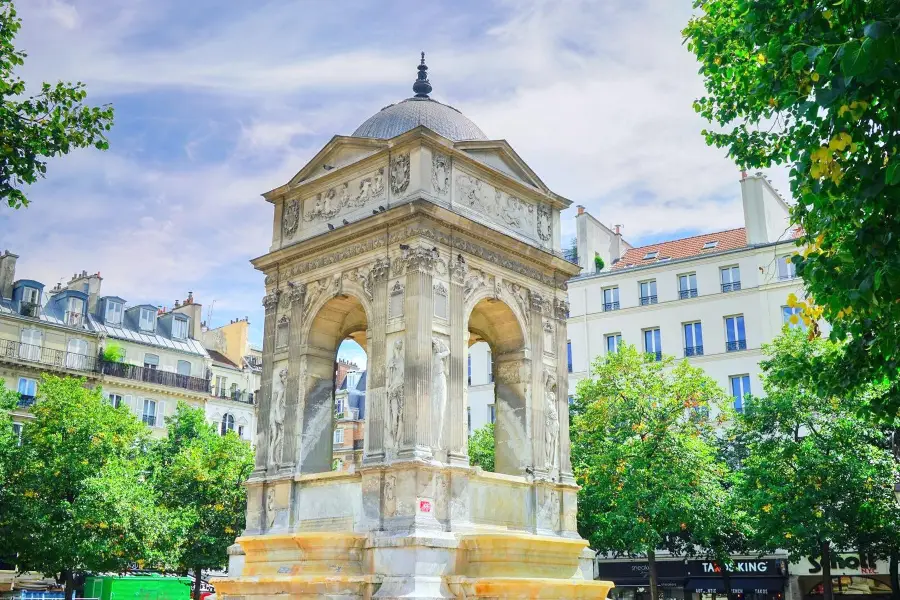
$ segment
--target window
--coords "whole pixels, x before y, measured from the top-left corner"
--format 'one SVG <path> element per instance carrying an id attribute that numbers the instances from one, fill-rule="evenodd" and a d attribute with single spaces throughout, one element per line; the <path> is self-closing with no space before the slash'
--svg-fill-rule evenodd
<path id="1" fill-rule="evenodd" d="M 567 341 L 567 367 L 569 373 L 573 372 L 573 365 L 572 348 L 571 341 Z"/>
<path id="2" fill-rule="evenodd" d="M 220 428 L 221 435 L 226 435 L 229 431 L 233 431 L 235 427 L 234 416 L 228 413 L 226 413 L 223 417 Z"/>
<path id="3" fill-rule="evenodd" d="M 113 325 L 117 325 L 122 323 L 123 309 L 123 304 L 115 301 L 107 300 L 106 304 L 105 323 Z"/>
<path id="4" fill-rule="evenodd" d="M 68 297 L 67 308 L 65 315 L 65 322 L 69 325 L 76 326 L 81 325 L 83 319 L 84 307 L 84 301 L 80 298 Z"/>
<path id="5" fill-rule="evenodd" d="M 621 333 L 616 333 L 612 334 L 608 334 L 605 336 L 606 342 L 606 347 L 607 353 L 613 353 L 617 352 L 620 345 L 622 341 L 622 337 Z"/>
<path id="6" fill-rule="evenodd" d="M 151 353 L 146 353 L 144 356 L 144 368 L 153 369 L 157 369 L 159 364 L 159 356 Z"/>
<path id="7" fill-rule="evenodd" d="M 177 360 L 177 366 L 176 370 L 177 374 L 185 376 L 191 376 L 191 362 L 184 360 Z"/>
<path id="8" fill-rule="evenodd" d="M 29 329 L 23 329 L 20 335 L 20 339 L 21 343 L 19 351 L 19 357 L 25 360 L 29 360 L 36 361 L 40 360 L 41 354 L 42 334 L 40 330 L 28 328 Z"/>
<path id="9" fill-rule="evenodd" d="M 17 439 L 20 446 L 21 444 L 22 430 L 23 427 L 21 423 L 15 423 L 15 421 L 12 425 L 13 432 Z"/>
<path id="10" fill-rule="evenodd" d="M 172 323 L 172 337 L 176 339 L 186 339 L 188 334 L 188 321 L 186 320 L 175 318 Z"/>
<path id="11" fill-rule="evenodd" d="M 489 421 L 492 425 L 496 422 L 496 407 L 494 403 L 488 405 L 489 415 Z"/>
<path id="12" fill-rule="evenodd" d="M 744 319 L 743 314 L 725 318 L 726 332 L 726 351 L 731 352 L 741 350 L 746 350 L 747 346 L 746 341 Z"/>
<path id="13" fill-rule="evenodd" d="M 21 406 L 29 406 L 33 404 L 36 396 L 37 385 L 37 381 L 29 378 L 21 377 L 18 381 L 18 385 L 17 390 L 20 397 L 19 404 Z"/>
<path id="14" fill-rule="evenodd" d="M 225 397 L 226 391 L 226 386 L 227 378 L 222 376 L 217 376 L 216 381 L 216 395 L 220 397 Z"/>
<path id="15" fill-rule="evenodd" d="M 648 251 L 643 258 L 643 260 L 647 260 L 657 258 L 659 254 L 659 251 Z"/>
<path id="16" fill-rule="evenodd" d="M 779 256 L 777 260 L 777 267 L 778 279 L 782 280 L 791 279 L 796 277 L 796 266 L 792 261 L 789 255 Z"/>
<path id="17" fill-rule="evenodd" d="M 471 438 L 472 432 L 472 423 L 471 410 L 471 406 L 467 406 L 467 428 L 468 436 L 470 436 Z"/>
<path id="18" fill-rule="evenodd" d="M 155 400 L 148 399 L 144 399 L 142 415 L 142 421 L 150 427 L 155 427 L 157 423 L 157 404 Z"/>
<path id="19" fill-rule="evenodd" d="M 644 330 L 644 350 L 649 354 L 654 355 L 656 361 L 660 361 L 662 358 L 661 343 L 661 335 L 659 327 L 652 329 Z"/>
<path id="20" fill-rule="evenodd" d="M 342 398 L 335 398 L 335 413 L 338 415 L 342 415 L 345 411 L 345 400 L 342 396 Z"/>
<path id="21" fill-rule="evenodd" d="M 575 402 L 575 397 L 571 395 L 569 395 L 568 398 L 568 402 L 569 406 L 573 406 Z"/>
<path id="22" fill-rule="evenodd" d="M 469 354 L 467 358 L 467 371 L 468 385 L 471 386 L 472 384 L 472 361 L 471 354 Z"/>
<path id="23" fill-rule="evenodd" d="M 718 241 L 714 240 L 712 241 L 708 241 L 704 243 L 703 250 L 716 248 L 718 244 Z"/>
<path id="24" fill-rule="evenodd" d="M 40 295 L 37 289 L 28 287 L 24 287 L 23 290 L 22 302 L 32 304 L 39 304 L 39 297 Z"/>
<path id="25" fill-rule="evenodd" d="M 745 400 L 750 394 L 750 380 L 749 375 L 743 375 L 730 376 L 730 380 L 732 395 L 734 399 L 734 408 L 739 412 L 743 412 Z"/>
<path id="26" fill-rule="evenodd" d="M 603 310 L 606 311 L 617 310 L 620 308 L 619 295 L 619 287 L 603 288 Z"/>
<path id="27" fill-rule="evenodd" d="M 728 267 L 720 268 L 721 288 L 722 292 L 725 293 L 741 290 L 741 285 L 740 270 L 738 266 L 732 266 Z"/>
<path id="28" fill-rule="evenodd" d="M 650 281 L 642 282 L 639 284 L 640 288 L 640 305 L 644 306 L 657 303 L 657 287 L 655 279 Z"/>
<path id="29" fill-rule="evenodd" d="M 156 312 L 153 308 L 143 307 L 140 309 L 139 322 L 139 328 L 143 331 L 155 331 L 155 320 Z"/>
<path id="30" fill-rule="evenodd" d="M 344 428 L 337 428 L 334 432 L 333 439 L 333 443 L 336 445 L 344 445 Z"/>
<path id="31" fill-rule="evenodd" d="M 121 395 L 113 393 L 109 393 L 107 397 L 110 403 L 114 408 L 118 408 L 123 403 L 123 398 Z"/>
<path id="32" fill-rule="evenodd" d="M 683 326 L 685 348 L 684 353 L 685 357 L 696 356 L 702 356 L 704 353 L 703 348 L 702 327 L 700 322 L 684 323 Z"/>
<path id="33" fill-rule="evenodd" d="M 487 363 L 488 371 L 489 383 L 493 383 L 494 381 L 493 368 L 492 353 L 490 349 L 488 349 L 487 354 Z"/>
<path id="34" fill-rule="evenodd" d="M 238 436 L 242 439 L 244 439 L 244 426 L 240 425 L 238 427 Z"/>
<path id="35" fill-rule="evenodd" d="M 73 338 L 69 340 L 67 345 L 66 362 L 66 368 L 84 370 L 86 366 L 88 350 L 88 345 L 87 341 Z"/>
<path id="36" fill-rule="evenodd" d="M 788 325 L 790 329 L 798 329 L 805 330 L 806 327 L 801 317 L 802 309 L 800 308 L 792 308 L 788 306 L 782 306 L 783 324 Z"/>
<path id="37" fill-rule="evenodd" d="M 680 299 L 692 298 L 697 297 L 698 293 L 696 273 L 687 273 L 679 276 L 679 295 Z"/>

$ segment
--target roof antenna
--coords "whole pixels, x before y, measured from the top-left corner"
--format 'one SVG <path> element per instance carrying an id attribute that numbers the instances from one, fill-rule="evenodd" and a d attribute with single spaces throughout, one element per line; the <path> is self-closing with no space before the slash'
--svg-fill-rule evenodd
<path id="1" fill-rule="evenodd" d="M 432 90 L 432 86 L 427 78 L 427 72 L 428 68 L 425 63 L 425 52 L 421 51 L 421 63 L 417 68 L 418 72 L 417 79 L 413 85 L 413 90 L 415 93 L 415 97 L 429 99 L 429 94 Z"/>

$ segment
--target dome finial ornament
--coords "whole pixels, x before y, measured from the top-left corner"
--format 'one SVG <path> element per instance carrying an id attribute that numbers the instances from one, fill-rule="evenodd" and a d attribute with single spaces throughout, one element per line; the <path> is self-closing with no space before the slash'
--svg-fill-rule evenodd
<path id="1" fill-rule="evenodd" d="M 412 87 L 416 98 L 429 98 L 428 94 L 432 91 L 432 87 L 427 78 L 427 72 L 428 68 L 425 63 L 425 54 L 422 50 L 420 64 L 417 68 L 418 72 L 417 79 Z"/>

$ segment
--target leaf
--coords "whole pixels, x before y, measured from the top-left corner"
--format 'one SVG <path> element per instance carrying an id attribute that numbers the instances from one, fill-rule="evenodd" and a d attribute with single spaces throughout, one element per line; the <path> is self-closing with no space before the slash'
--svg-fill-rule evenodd
<path id="1" fill-rule="evenodd" d="M 883 22 L 878 21 L 865 25 L 863 31 L 866 37 L 874 39 L 878 39 L 890 32 L 889 26 Z"/>
<path id="2" fill-rule="evenodd" d="M 870 64 L 871 50 L 874 43 L 871 38 L 865 38 L 862 43 L 854 40 L 845 45 L 843 54 L 841 58 L 841 71 L 847 77 L 854 77 L 865 73 Z"/>
<path id="3" fill-rule="evenodd" d="M 885 183 L 888 185 L 893 185 L 900 184 L 900 158 L 895 157 L 888 166 L 885 173 Z"/>
<path id="4" fill-rule="evenodd" d="M 791 66 L 794 71 L 801 71 L 806 64 L 808 59 L 806 54 L 802 51 L 798 51 L 793 54 L 791 61 Z"/>

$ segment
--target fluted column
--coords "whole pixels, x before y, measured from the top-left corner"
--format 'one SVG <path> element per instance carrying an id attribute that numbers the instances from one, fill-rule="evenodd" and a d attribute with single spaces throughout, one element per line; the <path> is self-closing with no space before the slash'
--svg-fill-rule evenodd
<path id="1" fill-rule="evenodd" d="M 530 404 L 527 408 L 531 423 L 533 462 L 535 477 L 546 477 L 549 471 L 545 445 L 545 431 L 546 427 L 545 410 L 546 405 L 545 398 L 544 374 L 545 368 L 543 361 L 544 349 L 543 315 L 544 301 L 541 295 L 533 292 L 530 295 L 527 340 L 533 359 L 529 376 L 531 393 L 528 399 Z"/>
<path id="2" fill-rule="evenodd" d="M 260 476 L 266 472 L 268 459 L 268 444 L 269 408 L 271 396 L 274 363 L 276 314 L 280 292 L 277 290 L 265 296 L 262 301 L 265 313 L 264 322 L 262 368 L 260 391 L 257 407 L 257 432 L 254 476 Z"/>
<path id="3" fill-rule="evenodd" d="M 368 464 L 382 462 L 385 456 L 386 398 L 386 339 L 388 291 L 389 262 L 387 258 L 376 260 L 371 272 L 373 310 L 372 321 L 368 324 L 371 335 L 367 345 L 368 357 L 365 428 L 365 441 L 364 462 Z"/>
<path id="4" fill-rule="evenodd" d="M 450 344 L 449 369 L 449 409 L 447 422 L 445 426 L 448 430 L 448 463 L 463 466 L 468 466 L 467 421 L 466 405 L 468 334 L 466 327 L 465 298 L 464 286 L 468 268 L 462 257 L 458 256 L 455 261 L 451 256 L 449 302 Z"/>
<path id="5" fill-rule="evenodd" d="M 304 401 L 300 384 L 303 359 L 301 342 L 300 338 L 302 325 L 304 303 L 306 294 L 306 285 L 288 283 L 288 297 L 290 304 L 290 318 L 288 348 L 288 378 L 286 388 L 284 446 L 279 466 L 279 472 L 285 474 L 291 473 L 296 469 L 298 440 L 302 427 L 302 406 Z"/>
<path id="6" fill-rule="evenodd" d="M 567 364 L 565 360 L 567 349 L 567 320 L 569 312 L 569 302 L 557 299 L 554 303 L 554 313 L 556 329 L 557 401 L 560 427 L 559 442 L 559 462 L 560 480 L 565 483 L 575 484 L 575 480 L 572 472 L 571 457 L 571 444 L 569 430 L 568 380 Z"/>
<path id="7" fill-rule="evenodd" d="M 405 378 L 403 418 L 403 431 L 398 456 L 404 458 L 431 458 L 433 440 L 431 419 L 432 385 L 432 343 L 433 301 L 432 272 L 434 261 L 434 252 L 428 248 L 420 247 L 406 250 L 402 259 L 405 263 L 406 272 L 405 321 L 406 334 L 405 353 Z"/>

